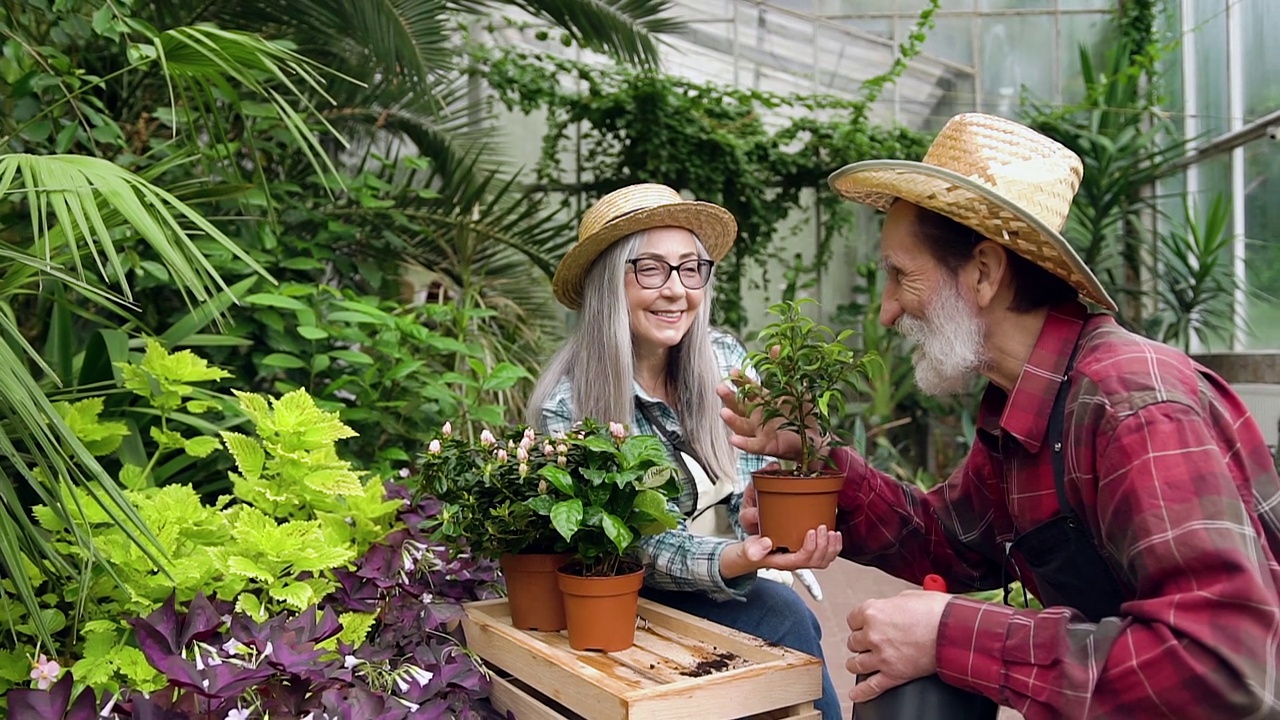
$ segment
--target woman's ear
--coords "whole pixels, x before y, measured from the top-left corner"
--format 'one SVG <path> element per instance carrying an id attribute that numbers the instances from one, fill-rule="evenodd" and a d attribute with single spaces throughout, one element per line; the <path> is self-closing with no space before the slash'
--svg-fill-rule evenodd
<path id="1" fill-rule="evenodd" d="M 980 308 L 988 307 L 1006 283 L 1010 268 L 1007 249 L 992 240 L 984 240 L 974 248 L 972 260 L 962 272 L 975 300 Z"/>

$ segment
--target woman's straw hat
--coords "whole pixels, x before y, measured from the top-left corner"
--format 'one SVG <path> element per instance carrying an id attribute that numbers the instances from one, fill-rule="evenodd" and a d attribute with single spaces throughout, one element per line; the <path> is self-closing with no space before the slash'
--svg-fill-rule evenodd
<path id="1" fill-rule="evenodd" d="M 952 117 L 937 136 L 921 162 L 878 160 L 854 163 L 832 173 L 828 183 L 839 195 L 884 211 L 898 198 L 947 216 L 1028 259 L 1071 284 L 1087 299 L 1113 311 L 1118 309 L 1101 284 L 1060 233 L 1083 174 L 1081 159 L 1065 146 L 1018 123 L 985 114 L 969 113 Z"/>
<path id="2" fill-rule="evenodd" d="M 662 184 L 647 183 L 628 186 L 614 191 L 599 199 L 583 216 L 579 225 L 578 242 L 562 259 L 553 278 L 553 291 L 557 299 L 569 309 L 580 310 L 585 277 L 595 259 L 614 242 L 633 233 L 660 227 L 679 227 L 693 232 L 701 242 L 712 260 L 719 261 L 727 254 L 737 235 L 737 223 L 730 212 L 715 204 L 685 200 L 673 189 Z"/>

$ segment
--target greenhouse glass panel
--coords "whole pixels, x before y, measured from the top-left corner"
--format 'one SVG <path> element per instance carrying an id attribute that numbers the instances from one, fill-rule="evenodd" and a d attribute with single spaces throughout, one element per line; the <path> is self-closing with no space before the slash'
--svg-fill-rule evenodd
<path id="1" fill-rule="evenodd" d="M 1055 22 L 1052 15 L 1008 15 L 1004 16 L 985 16 L 981 23 L 980 43 L 981 107 L 984 111 L 1012 118 L 1018 115 L 1020 94 L 1025 87 L 1033 97 L 1043 100 L 1056 100 Z"/>
<path id="2" fill-rule="evenodd" d="M 1244 43 L 1243 55 L 1246 60 L 1244 67 L 1244 104 L 1246 122 L 1280 109 L 1280 52 L 1275 51 L 1276 34 L 1280 27 L 1280 3 L 1275 0 L 1242 0 L 1240 10 Z"/>
<path id="3" fill-rule="evenodd" d="M 1280 284 L 1280 203 L 1275 202 L 1280 195 L 1280 143 L 1264 137 L 1245 146 L 1245 171 L 1246 193 L 1245 201 L 1246 277 L 1249 287 L 1266 295 L 1249 301 L 1246 306 L 1251 335 L 1247 343 L 1248 349 L 1265 349 L 1280 350 Z"/>
<path id="4" fill-rule="evenodd" d="M 1192 0 L 1195 11 L 1188 29 L 1194 33 L 1197 107 L 1188 110 L 1196 115 L 1200 136 L 1205 139 L 1213 138 L 1227 131 L 1229 126 L 1226 5 L 1224 0 Z"/>

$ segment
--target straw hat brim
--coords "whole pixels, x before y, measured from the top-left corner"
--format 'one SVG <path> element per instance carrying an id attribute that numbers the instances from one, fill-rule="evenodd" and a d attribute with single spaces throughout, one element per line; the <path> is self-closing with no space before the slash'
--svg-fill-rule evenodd
<path id="1" fill-rule="evenodd" d="M 732 214 L 721 206 L 699 201 L 685 201 L 645 208 L 615 219 L 586 237 L 580 239 L 563 257 L 553 278 L 553 291 L 558 301 L 571 310 L 581 309 L 582 291 L 586 275 L 595 259 L 614 242 L 631 234 L 645 230 L 664 227 L 684 228 L 695 234 L 704 246 L 711 260 L 718 261 L 729 253 L 737 234 L 737 224 Z"/>
<path id="2" fill-rule="evenodd" d="M 1087 299 L 1114 312 L 1118 308 L 1096 277 L 1061 234 L 1033 214 L 990 188 L 963 175 L 930 164 L 897 160 L 872 160 L 852 164 L 834 172 L 829 178 L 829 186 L 843 197 L 887 212 L 893 201 L 899 198 L 949 217 L 1030 260 L 1071 284 Z"/>

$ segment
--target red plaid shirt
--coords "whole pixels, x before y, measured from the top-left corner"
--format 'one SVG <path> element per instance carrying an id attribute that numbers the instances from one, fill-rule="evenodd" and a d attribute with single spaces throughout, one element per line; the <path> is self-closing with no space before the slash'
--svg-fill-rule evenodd
<path id="1" fill-rule="evenodd" d="M 1051 407 L 1078 330 L 1083 326 L 1065 414 L 1067 497 L 1103 547 L 1127 595 L 1119 616 L 1094 624 L 1067 607 L 1025 611 L 957 596 L 947 605 L 938 633 L 937 670 L 945 681 L 988 696 L 1028 717 L 1187 718 L 1280 717 L 1280 478 L 1257 425 L 1226 383 L 1179 352 L 1123 330 L 1108 316 L 1089 316 L 1075 302 L 1051 312 L 1011 396 L 992 384 L 981 399 L 978 440 L 962 467 L 928 494 L 877 472 L 851 451 L 837 451 L 836 460 L 846 475 L 839 521 L 845 540 L 845 556 L 919 583 L 930 572 L 944 575 L 953 591 L 999 588 L 1003 569 L 1037 592 L 1031 572 L 1018 558 L 1004 568 L 1005 542 L 1059 514 L 1049 450 L 1042 451 Z"/>

